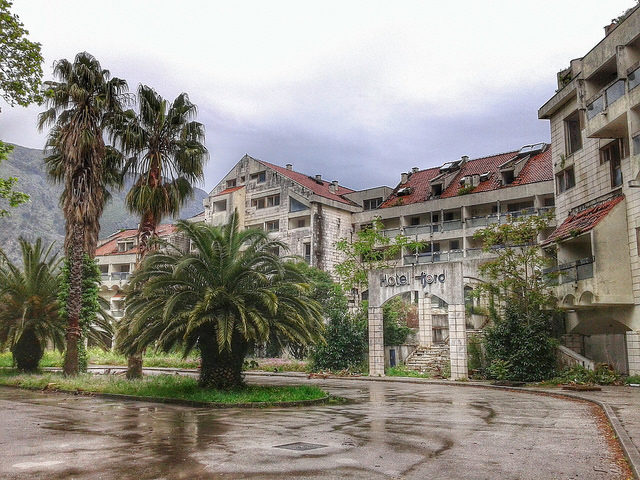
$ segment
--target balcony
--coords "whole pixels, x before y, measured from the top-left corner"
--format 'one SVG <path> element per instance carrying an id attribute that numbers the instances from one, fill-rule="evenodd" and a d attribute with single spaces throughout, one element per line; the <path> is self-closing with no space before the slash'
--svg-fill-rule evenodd
<path id="1" fill-rule="evenodd" d="M 111 316 L 115 318 L 122 318 L 124 315 L 124 310 L 111 310 Z"/>
<path id="2" fill-rule="evenodd" d="M 594 274 L 594 257 L 587 257 L 567 263 L 559 265 L 555 267 L 543 270 L 545 274 L 557 274 L 557 278 L 552 280 L 554 280 L 556 285 L 560 285 L 568 283 L 575 283 L 575 282 L 588 279 L 593 278 Z"/>
<path id="3" fill-rule="evenodd" d="M 592 138 L 618 138 L 627 134 L 627 110 L 632 106 L 637 104 L 640 97 L 640 93 L 636 92 L 633 87 L 637 86 L 635 73 L 632 87 L 630 82 L 628 88 L 626 79 L 617 79 L 602 89 L 597 95 L 586 107 L 586 136 Z M 630 91 L 630 95 L 626 94 Z"/>
<path id="4" fill-rule="evenodd" d="M 426 264 L 433 263 L 449 262 L 462 260 L 464 257 L 464 250 L 449 250 L 451 251 L 435 252 L 431 253 L 431 252 L 414 255 L 405 255 L 403 258 L 404 265 Z"/>

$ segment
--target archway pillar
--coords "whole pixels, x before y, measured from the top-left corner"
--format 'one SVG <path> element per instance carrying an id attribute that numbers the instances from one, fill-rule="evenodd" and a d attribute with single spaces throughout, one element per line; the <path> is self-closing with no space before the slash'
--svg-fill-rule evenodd
<path id="1" fill-rule="evenodd" d="M 384 376 L 385 359 L 384 352 L 383 325 L 383 307 L 373 306 L 368 307 L 368 321 L 369 343 L 369 376 Z"/>
<path id="2" fill-rule="evenodd" d="M 450 360 L 451 370 L 451 380 L 457 380 L 461 378 L 468 378 L 467 351 L 466 325 L 465 322 L 465 306 L 458 304 L 450 305 L 448 307 L 449 337 Z"/>
<path id="3" fill-rule="evenodd" d="M 418 304 L 418 339 L 420 347 L 430 347 L 433 343 L 433 333 L 432 310 L 432 304 L 430 295 L 421 295 L 419 291 Z"/>

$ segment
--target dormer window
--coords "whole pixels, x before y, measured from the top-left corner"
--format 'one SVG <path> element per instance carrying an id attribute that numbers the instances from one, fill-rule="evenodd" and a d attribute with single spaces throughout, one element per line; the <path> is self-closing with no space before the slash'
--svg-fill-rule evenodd
<path id="1" fill-rule="evenodd" d="M 132 240 L 126 240 L 128 241 L 124 241 L 118 242 L 117 247 L 117 251 L 120 253 L 126 252 L 133 249 L 134 247 L 134 241 Z"/>
<path id="2" fill-rule="evenodd" d="M 263 171 L 252 174 L 251 173 L 250 179 L 256 181 L 256 183 L 262 183 L 266 182 L 266 171 Z"/>
<path id="3" fill-rule="evenodd" d="M 432 184 L 431 187 L 431 192 L 433 197 L 439 197 L 442 195 L 443 191 L 443 185 L 442 183 L 438 183 L 436 184 Z"/>
<path id="4" fill-rule="evenodd" d="M 511 169 L 510 169 L 511 170 L 507 170 L 501 171 L 502 179 L 502 185 L 507 185 L 512 184 L 515 178 L 514 171 L 515 170 Z"/>
<path id="5" fill-rule="evenodd" d="M 226 188 L 231 188 L 236 187 L 236 183 L 237 183 L 235 178 L 226 181 Z"/>
<path id="6" fill-rule="evenodd" d="M 481 174 L 479 179 L 481 183 L 489 179 L 491 175 L 491 172 L 487 172 L 482 174 Z"/>
<path id="7" fill-rule="evenodd" d="M 413 190 L 411 187 L 402 187 L 404 188 L 400 188 L 397 192 L 396 195 L 400 197 L 402 196 L 406 196 L 411 194 Z"/>

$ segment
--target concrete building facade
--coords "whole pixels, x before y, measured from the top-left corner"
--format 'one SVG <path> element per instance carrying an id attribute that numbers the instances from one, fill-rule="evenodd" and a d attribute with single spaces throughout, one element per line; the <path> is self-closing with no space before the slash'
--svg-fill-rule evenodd
<path id="1" fill-rule="evenodd" d="M 539 118 L 550 121 L 558 228 L 542 245 L 556 263 L 554 270 L 559 276 L 556 291 L 559 304 L 567 313 L 566 344 L 592 360 L 613 364 L 620 372 L 640 374 L 640 189 L 640 82 L 640 10 L 635 8 L 623 19 L 606 27 L 604 38 L 581 58 L 571 60 L 569 67 L 558 74 L 558 91 L 538 110 Z"/>

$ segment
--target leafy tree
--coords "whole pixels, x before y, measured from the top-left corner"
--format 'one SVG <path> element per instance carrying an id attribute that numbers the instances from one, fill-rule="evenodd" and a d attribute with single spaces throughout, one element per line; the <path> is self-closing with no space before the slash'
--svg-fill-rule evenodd
<path id="1" fill-rule="evenodd" d="M 54 67 L 54 75 L 61 81 L 55 82 L 45 82 L 47 110 L 40 114 L 38 122 L 41 130 L 46 126 L 52 126 L 46 145 L 50 154 L 45 160 L 49 175 L 53 180 L 63 183 L 64 189 L 61 198 L 61 204 L 66 223 L 65 242 L 64 247 L 69 257 L 70 281 L 67 311 L 68 316 L 67 343 L 63 370 L 66 375 L 76 375 L 78 371 L 77 340 L 81 335 L 79 324 L 82 306 L 82 267 L 84 254 L 94 255 L 100 227 L 99 220 L 108 196 L 105 186 L 108 182 L 122 180 L 111 174 L 118 170 L 113 165 L 122 159 L 115 151 L 105 145 L 104 138 L 117 114 L 121 112 L 127 85 L 125 81 L 111 76 L 108 70 L 104 70 L 96 59 L 85 51 L 77 55 L 73 63 L 65 59 L 58 61 Z"/>
<path id="2" fill-rule="evenodd" d="M 149 254 L 132 276 L 126 291 L 126 314 L 119 326 L 118 347 L 127 355 L 138 354 L 151 345 L 165 352 L 180 345 L 187 356 L 195 347 L 199 349 L 201 356 L 200 386 L 232 389 L 242 384 L 242 365 L 251 342 L 264 342 L 274 330 L 295 342 L 307 344 L 321 340 L 322 320 L 320 306 L 308 296 L 309 288 L 308 280 L 291 265 L 272 253 L 273 247 L 286 248 L 283 244 L 270 240 L 265 232 L 251 229 L 240 231 L 237 215 L 233 214 L 227 226 L 219 227 L 182 221 L 177 223 L 178 231 L 197 248 L 190 253 L 182 253 L 177 248 L 165 245 L 165 252 L 159 251 Z"/>
<path id="3" fill-rule="evenodd" d="M 22 256 L 22 266 L 12 263 L 4 252 L 0 249 L 0 346 L 7 346 L 11 349 L 15 362 L 20 370 L 33 371 L 37 369 L 47 343 L 51 342 L 55 348 L 62 350 L 64 343 L 64 323 L 59 316 L 59 307 L 57 299 L 60 273 L 58 256 L 52 253 L 53 244 L 45 248 L 39 238 L 33 245 L 23 239 L 19 239 Z"/>
<path id="4" fill-rule="evenodd" d="M 493 224 L 476 232 L 473 237 L 482 241 L 484 251 L 492 253 L 495 257 L 480 266 L 480 272 L 487 281 L 479 286 L 479 290 L 483 291 L 502 304 L 516 304 L 521 311 L 526 313 L 535 312 L 543 308 L 551 308 L 555 303 L 551 288 L 551 277 L 542 273 L 550 261 L 542 253 L 537 243 L 538 236 L 549 227 L 549 216 L 530 216 L 523 218 L 516 218 L 511 223 Z"/>
<path id="5" fill-rule="evenodd" d="M 178 215 L 180 209 L 193 195 L 193 183 L 203 180 L 203 167 L 209 155 L 204 144 L 204 125 L 193 120 L 197 110 L 195 105 L 190 102 L 186 93 L 182 93 L 171 103 L 164 99 L 150 87 L 141 84 L 137 94 L 139 109 L 137 114 L 131 109 L 121 116 L 114 134 L 123 149 L 130 157 L 125 170 L 134 177 L 134 183 L 125 200 L 129 211 L 140 216 L 138 239 L 140 261 L 146 256 L 152 244 L 150 240 L 156 237 L 156 229 L 164 217 Z M 140 378 L 142 374 L 142 355 L 129 357 L 127 378 Z"/>
<path id="6" fill-rule="evenodd" d="M 368 275 L 371 270 L 388 268 L 395 263 L 394 259 L 406 248 L 414 251 L 424 246 L 424 242 L 416 242 L 403 235 L 399 235 L 392 239 L 383 234 L 383 224 L 379 219 L 375 219 L 369 228 L 365 228 L 357 232 L 354 239 L 348 239 L 344 238 L 336 242 L 336 249 L 344 255 L 344 260 L 336 265 L 335 269 L 342 282 L 344 288 L 349 291 L 358 290 L 358 301 L 361 295 L 368 287 Z"/>
<path id="7" fill-rule="evenodd" d="M 43 61 L 40 44 L 27 39 L 28 32 L 20 21 L 17 15 L 10 13 L 12 2 L 7 0 L 0 0 L 0 97 L 12 106 L 17 105 L 26 106 L 34 101 L 40 101 L 39 92 L 42 75 L 41 65 Z"/>
<path id="8" fill-rule="evenodd" d="M 495 258 L 480 266 L 480 271 L 487 280 L 479 289 L 490 297 L 490 315 L 493 322 L 485 331 L 486 360 L 488 373 L 501 379 L 531 381 L 540 380 L 552 374 L 555 367 L 555 348 L 557 344 L 552 335 L 555 315 L 553 308 L 555 302 L 550 286 L 550 278 L 542 273 L 548 262 L 537 245 L 537 238 L 548 226 L 548 217 L 532 216 L 524 219 L 517 219 L 510 223 L 492 225 L 476 233 L 474 237 L 483 240 L 483 249 L 494 254 Z"/>
<path id="9" fill-rule="evenodd" d="M 390 346 L 401 345 L 405 343 L 409 335 L 413 333 L 412 329 L 408 327 L 406 322 L 411 306 L 405 302 L 402 298 L 397 297 L 390 300 L 383 305 L 383 330 L 384 346 Z"/>
<path id="10" fill-rule="evenodd" d="M 77 347 L 79 354 L 79 371 L 86 372 L 88 364 L 88 355 L 85 344 L 85 340 L 106 349 L 109 347 L 113 333 L 110 315 L 106 312 L 109 308 L 108 302 L 99 296 L 99 286 L 101 282 L 101 274 L 96 261 L 85 254 L 83 258 L 82 273 L 82 305 L 79 323 L 81 335 L 78 339 Z M 61 282 L 58 297 L 60 308 L 60 316 L 68 322 L 67 308 L 70 289 L 70 267 L 68 259 L 65 259 L 62 268 Z"/>
<path id="11" fill-rule="evenodd" d="M 0 199 L 5 199 L 9 207 L 15 207 L 28 201 L 29 197 L 27 194 L 14 190 L 14 187 L 17 182 L 17 178 L 13 177 L 5 179 L 0 177 Z M 13 150 L 13 146 L 0 141 L 0 163 L 7 159 L 9 153 Z M 9 211 L 4 208 L 0 208 L 0 217 L 9 215 Z"/>

